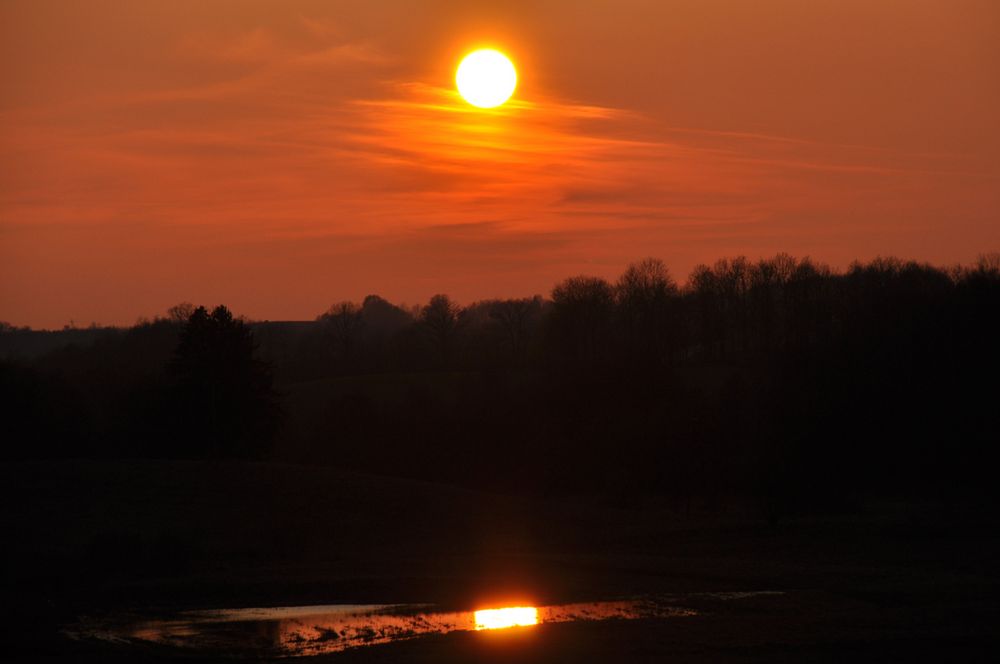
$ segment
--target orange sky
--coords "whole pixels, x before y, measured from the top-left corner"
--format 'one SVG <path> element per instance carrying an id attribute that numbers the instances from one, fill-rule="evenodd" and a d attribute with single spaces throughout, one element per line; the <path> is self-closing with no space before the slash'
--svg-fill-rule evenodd
<path id="1" fill-rule="evenodd" d="M 464 302 L 486 297 L 548 293 L 554 281 L 578 272 L 614 277 L 629 261 L 651 255 L 663 258 L 682 282 L 693 265 L 727 255 L 807 254 L 837 266 L 887 253 L 948 265 L 1000 247 L 1000 3 L 995 0 L 551 0 L 547 2 L 256 0 L 4 0 L 0 7 L 0 320 L 38 327 L 135 321 L 181 301 L 224 304 L 255 319 L 311 319 L 335 301 L 375 294 L 412 304 L 444 291 Z M 513 102 L 495 111 L 478 111 L 455 97 L 453 71 L 464 52 L 488 44 L 509 53 L 522 77 Z"/>

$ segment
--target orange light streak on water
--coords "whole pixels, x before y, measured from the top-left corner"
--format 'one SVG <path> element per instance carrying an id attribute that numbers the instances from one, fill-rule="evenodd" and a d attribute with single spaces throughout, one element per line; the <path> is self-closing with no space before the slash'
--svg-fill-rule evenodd
<path id="1" fill-rule="evenodd" d="M 534 607 L 508 607 L 504 608 L 478 610 L 474 612 L 475 629 L 479 630 L 511 628 L 509 627 L 534 625 L 538 623 L 538 609 Z"/>

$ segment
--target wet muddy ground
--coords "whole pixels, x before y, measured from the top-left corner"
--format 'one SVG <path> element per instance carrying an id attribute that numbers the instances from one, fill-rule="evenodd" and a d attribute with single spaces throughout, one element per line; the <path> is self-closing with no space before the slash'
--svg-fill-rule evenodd
<path id="1" fill-rule="evenodd" d="M 120 626 L 190 618 L 218 610 L 321 605 L 434 605 L 430 613 L 458 613 L 515 603 L 539 607 L 652 598 L 688 614 L 603 620 L 555 621 L 509 630 L 445 630 L 364 647 L 323 650 L 325 643 L 350 640 L 350 634 L 313 631 L 308 619 L 288 636 L 316 646 L 309 662 L 655 662 L 996 661 L 1000 646 L 1000 528 L 970 513 L 940 515 L 933 506 L 877 506 L 849 513 L 793 519 L 772 530 L 745 513 L 712 510 L 687 514 L 659 505 L 620 507 L 574 501 L 520 500 L 432 485 L 313 469 L 246 464 L 88 462 L 77 464 L 14 464 L 2 467 L 2 486 L 32 506 L 4 513 L 7 658 L 12 661 L 109 662 L 217 660 L 221 657 L 281 658 L 289 653 L 274 649 L 275 620 L 262 633 L 268 648 L 186 648 L 166 638 L 95 639 L 69 635 L 82 624 Z M 712 593 L 766 590 L 784 594 L 719 596 Z M 231 632 L 241 640 L 246 624 Z"/>
<path id="2" fill-rule="evenodd" d="M 124 652 L 152 644 L 173 647 L 178 656 L 228 655 L 234 657 L 308 657 L 456 632 L 499 630 L 527 630 L 538 626 L 569 622 L 591 623 L 609 620 L 663 620 L 698 616 L 697 611 L 679 606 L 680 597 L 664 597 L 655 599 L 604 601 L 542 606 L 496 607 L 458 611 L 432 605 L 328 605 L 187 611 L 161 616 L 122 613 L 83 618 L 62 630 L 62 635 L 76 641 L 101 641 Z M 715 597 L 737 600 L 763 593 L 713 593 Z"/>

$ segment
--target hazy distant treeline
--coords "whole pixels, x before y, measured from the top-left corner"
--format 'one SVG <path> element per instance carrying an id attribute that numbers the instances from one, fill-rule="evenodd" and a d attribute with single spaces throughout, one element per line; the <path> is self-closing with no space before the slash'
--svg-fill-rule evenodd
<path id="1" fill-rule="evenodd" d="M 515 490 L 600 493 L 625 502 L 655 494 L 675 498 L 680 506 L 752 497 L 772 518 L 795 509 L 842 508 L 873 494 L 915 494 L 948 501 L 993 497 L 990 460 L 999 423 L 1000 255 L 986 256 L 974 265 L 946 270 L 890 258 L 858 263 L 841 273 L 806 259 L 780 255 L 768 260 L 726 259 L 695 269 L 682 287 L 656 258 L 634 263 L 615 281 L 579 275 L 556 284 L 549 296 L 459 304 L 440 294 L 421 307 L 400 308 L 373 294 L 359 303 L 341 301 L 309 323 L 252 323 L 233 318 L 227 310 L 178 305 L 165 316 L 124 330 L 69 331 L 62 346 L 46 334 L 4 326 L 0 332 L 0 387 L 7 414 L 6 456 L 226 456 L 267 457 Z"/>

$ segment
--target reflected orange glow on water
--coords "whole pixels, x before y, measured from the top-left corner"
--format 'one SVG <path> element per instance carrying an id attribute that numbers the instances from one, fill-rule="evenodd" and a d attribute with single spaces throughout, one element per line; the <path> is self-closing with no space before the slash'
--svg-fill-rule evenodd
<path id="1" fill-rule="evenodd" d="M 499 629 L 520 626 L 534 625 L 538 623 L 538 609 L 534 607 L 509 607 L 505 608 L 478 610 L 474 612 L 475 630 Z"/>
<path id="2" fill-rule="evenodd" d="M 188 611 L 157 619 L 124 615 L 117 619 L 86 620 L 67 632 L 74 638 L 94 638 L 122 644 L 149 642 L 207 653 L 263 654 L 281 657 L 318 655 L 413 638 L 430 634 L 445 634 L 458 631 L 478 631 L 565 622 L 652 618 L 663 619 L 696 616 L 698 611 L 651 599 L 640 599 L 538 606 L 516 606 L 476 610 L 442 611 L 431 605 L 334 605 L 271 607 Z"/>

